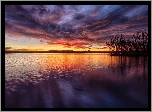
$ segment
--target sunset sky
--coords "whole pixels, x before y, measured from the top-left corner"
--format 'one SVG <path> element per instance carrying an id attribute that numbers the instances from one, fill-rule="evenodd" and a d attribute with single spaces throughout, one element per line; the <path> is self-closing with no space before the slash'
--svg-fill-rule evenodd
<path id="1" fill-rule="evenodd" d="M 5 50 L 15 50 L 19 49 L 24 50 L 86 50 L 90 49 L 91 51 L 96 50 L 107 50 L 105 42 L 109 41 L 109 36 L 119 34 L 121 33 L 125 35 L 125 38 L 131 38 L 131 36 L 138 31 L 148 30 L 148 5 L 70 5 L 14 5 L 16 6 L 10 5 L 6 5 L 5 8 Z"/>

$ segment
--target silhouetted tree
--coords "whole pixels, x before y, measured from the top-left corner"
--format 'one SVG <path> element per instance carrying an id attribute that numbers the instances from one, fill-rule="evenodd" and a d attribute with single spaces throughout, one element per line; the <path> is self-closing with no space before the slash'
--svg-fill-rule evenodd
<path id="1" fill-rule="evenodd" d="M 113 50 L 111 51 L 119 51 L 134 52 L 148 52 L 148 32 L 144 31 L 143 32 L 139 33 L 141 32 L 137 32 L 137 33 L 132 35 L 132 39 L 129 40 L 128 38 L 127 40 L 125 39 L 123 34 L 119 34 L 114 36 L 112 35 L 110 38 L 110 42 L 106 42 L 107 46 L 111 49 Z"/>

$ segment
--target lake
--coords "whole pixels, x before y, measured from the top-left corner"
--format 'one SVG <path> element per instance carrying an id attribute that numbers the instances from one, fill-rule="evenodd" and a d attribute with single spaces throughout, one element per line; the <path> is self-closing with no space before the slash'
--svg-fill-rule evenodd
<path id="1" fill-rule="evenodd" d="M 110 56 L 109 54 L 99 53 L 79 53 L 77 54 L 71 53 L 13 53 L 5 54 L 5 108 L 147 108 L 148 106 L 148 57 L 144 57 L 140 56 L 139 57 L 115 56 Z"/>

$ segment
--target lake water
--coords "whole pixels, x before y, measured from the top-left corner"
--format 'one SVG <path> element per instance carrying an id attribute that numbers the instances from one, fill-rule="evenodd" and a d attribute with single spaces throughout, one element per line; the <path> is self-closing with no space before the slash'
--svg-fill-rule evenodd
<path id="1" fill-rule="evenodd" d="M 5 107 L 8 108 L 147 108 L 148 106 L 148 57 L 129 57 L 111 56 L 108 54 L 100 54 L 96 53 L 80 54 L 64 53 L 66 54 L 56 53 L 12 53 L 8 54 L 5 54 Z"/>

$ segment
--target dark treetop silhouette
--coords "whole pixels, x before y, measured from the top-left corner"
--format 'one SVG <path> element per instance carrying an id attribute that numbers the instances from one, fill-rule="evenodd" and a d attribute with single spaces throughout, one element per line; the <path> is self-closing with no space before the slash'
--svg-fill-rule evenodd
<path id="1" fill-rule="evenodd" d="M 125 39 L 123 34 L 119 34 L 114 36 L 111 36 L 110 39 L 111 39 L 110 42 L 106 42 L 106 43 L 108 46 L 113 52 L 110 54 L 115 55 L 147 55 L 148 53 L 148 32 L 144 31 L 143 32 L 139 33 L 141 32 L 137 32 L 136 34 L 133 34 L 131 39 Z"/>

